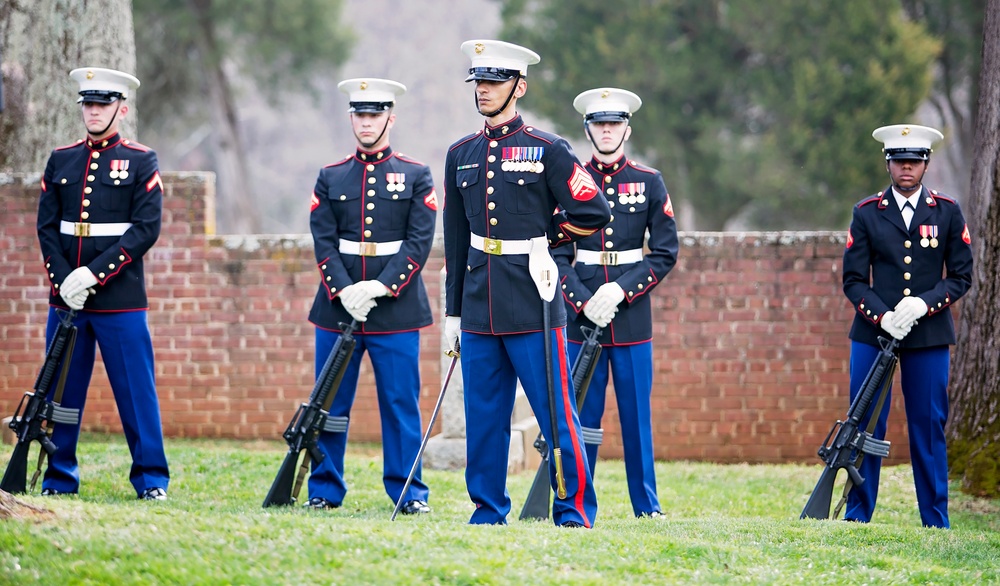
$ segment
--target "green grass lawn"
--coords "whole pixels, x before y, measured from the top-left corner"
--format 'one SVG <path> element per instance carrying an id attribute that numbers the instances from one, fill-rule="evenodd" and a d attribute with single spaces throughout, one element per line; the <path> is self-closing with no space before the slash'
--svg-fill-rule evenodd
<path id="1" fill-rule="evenodd" d="M 657 463 L 659 495 L 666 517 L 654 520 L 632 518 L 622 461 L 601 461 L 596 481 L 600 510 L 594 530 L 561 529 L 544 522 L 520 522 L 516 519 L 533 477 L 533 471 L 509 477 L 508 486 L 515 507 L 507 527 L 466 525 L 472 511 L 461 471 L 425 471 L 433 514 L 389 521 L 393 505 L 382 489 L 379 446 L 350 446 L 346 470 L 351 489 L 341 509 L 311 512 L 300 507 L 260 508 L 285 452 L 285 443 L 170 439 L 167 444 L 172 476 L 168 502 L 138 502 L 127 478 L 130 461 L 123 437 L 86 435 L 81 443 L 82 488 L 79 497 L 20 497 L 24 502 L 50 509 L 51 515 L 26 514 L 0 521 L 0 584 L 817 584 L 1000 584 L 1000 502 L 971 499 L 952 487 L 951 531 L 921 529 L 909 466 L 885 468 L 875 521 L 869 525 L 797 519 L 822 469 L 816 465 L 718 465 L 682 462 Z M 4 446 L 0 461 L 5 468 L 11 447 Z"/>

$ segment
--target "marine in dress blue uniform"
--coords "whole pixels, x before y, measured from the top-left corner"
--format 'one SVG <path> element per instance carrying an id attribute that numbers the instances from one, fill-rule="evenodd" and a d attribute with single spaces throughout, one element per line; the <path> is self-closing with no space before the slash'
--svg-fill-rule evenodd
<path id="1" fill-rule="evenodd" d="M 591 472 L 595 471 L 609 372 L 613 377 L 623 439 L 624 454 L 630 498 L 635 516 L 660 516 L 661 510 L 657 495 L 654 462 L 651 406 L 652 376 L 652 323 L 650 294 L 676 264 L 679 246 L 672 204 L 660 172 L 626 158 L 624 144 L 631 133 L 630 118 L 641 105 L 641 99 L 632 92 L 616 88 L 598 88 L 581 93 L 574 101 L 574 108 L 584 116 L 584 129 L 593 147 L 593 155 L 586 167 L 612 211 L 611 221 L 603 229 L 570 245 L 555 249 L 554 255 L 560 270 L 561 292 L 569 317 L 568 329 L 570 362 L 575 361 L 584 338 L 582 327 L 600 326 L 602 350 L 591 384 L 579 409 Z M 644 253 L 648 235 L 648 252 Z"/>
<path id="2" fill-rule="evenodd" d="M 311 498 L 307 506 L 326 509 L 340 506 L 347 491 L 344 467 L 349 415 L 356 395 L 361 359 L 367 351 L 374 371 L 382 432 L 384 489 L 393 503 L 397 502 L 421 443 L 422 433 L 419 406 L 419 329 L 432 324 L 432 314 L 421 275 L 433 242 L 437 202 L 431 171 L 427 166 L 391 149 L 388 134 L 396 118 L 392 110 L 397 96 L 405 93 L 405 86 L 392 80 L 361 78 L 342 81 L 337 87 L 349 96 L 352 123 L 357 143 L 357 152 L 320 170 L 311 200 L 310 224 L 321 281 L 308 319 L 316 326 L 315 372 L 318 376 L 344 325 L 355 318 L 361 325 L 355 332 L 356 348 L 329 411 L 331 421 L 341 429 L 322 433 L 318 444 L 327 458 L 314 466 L 308 484 Z M 405 514 L 431 512 L 427 503 L 429 491 L 418 470 L 400 510 Z"/>
<path id="3" fill-rule="evenodd" d="M 876 128 L 872 137 L 882 142 L 892 185 L 859 202 L 854 208 L 844 256 L 843 280 L 844 292 L 856 310 L 851 331 L 851 401 L 857 393 L 879 350 L 878 337 L 889 335 L 900 340 L 899 363 L 918 506 L 923 526 L 948 528 L 948 471 L 945 434 L 949 405 L 947 392 L 951 346 L 956 340 L 950 306 L 970 288 L 973 262 L 969 230 L 957 201 L 922 185 L 933 142 L 943 137 L 936 129 L 921 126 L 902 124 Z M 866 482 L 853 488 L 848 497 L 845 519 L 870 522 L 876 505 L 881 459 L 865 457 L 859 470 Z M 891 400 L 891 388 L 874 430 L 875 437 L 884 439 Z"/>
<path id="4" fill-rule="evenodd" d="M 83 119 L 88 132 L 86 139 L 51 152 L 41 183 L 37 231 L 50 289 L 47 341 L 51 341 L 59 322 L 56 311 L 79 310 L 74 320 L 78 333 L 61 406 L 83 410 L 95 360 L 95 346 L 99 346 L 133 461 L 129 478 L 140 499 L 165 500 L 169 479 L 154 374 L 154 358 L 147 318 L 148 305 L 145 287 L 143 256 L 157 240 L 161 227 L 162 187 L 155 151 L 118 135 L 119 122 L 128 112 L 127 100 L 140 81 L 127 73 L 89 66 L 71 71 L 70 77 L 78 82 Z M 58 447 L 43 478 L 43 495 L 79 492 L 80 478 L 76 449 L 81 425 L 55 423 L 52 440 Z"/>
<path id="5" fill-rule="evenodd" d="M 566 484 L 566 497 L 554 499 L 553 518 L 556 525 L 591 527 L 596 517 L 597 503 L 577 417 L 565 336 L 566 313 L 562 303 L 550 303 L 550 332 L 543 330 L 543 305 L 554 299 L 558 272 L 549 249 L 589 235 L 608 222 L 611 213 L 593 181 L 563 138 L 526 124 L 516 110 L 516 100 L 525 94 L 527 66 L 540 60 L 537 53 L 502 41 L 474 40 L 463 43 L 462 50 L 472 61 L 468 81 L 474 81 L 477 110 L 487 118 L 485 128 L 454 143 L 448 150 L 445 169 L 446 336 L 454 349 L 461 328 L 461 356 L 464 380 L 467 429 L 467 489 L 476 509 L 469 522 L 475 524 L 504 524 L 512 503 L 505 487 L 511 417 L 519 378 L 545 437 L 558 433 Z M 557 430 L 552 430 L 543 335 L 551 336 Z M 550 457 L 550 474 L 556 487 L 554 463 Z"/>

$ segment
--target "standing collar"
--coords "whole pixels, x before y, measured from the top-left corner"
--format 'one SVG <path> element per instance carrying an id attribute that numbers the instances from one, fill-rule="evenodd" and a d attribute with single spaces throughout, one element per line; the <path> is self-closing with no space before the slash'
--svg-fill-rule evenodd
<path id="1" fill-rule="evenodd" d="M 387 145 L 384 149 L 374 152 L 370 152 L 362 151 L 360 148 L 356 150 L 355 158 L 360 161 L 367 163 L 371 163 L 376 164 L 389 159 L 393 154 L 392 147 Z"/>
<path id="2" fill-rule="evenodd" d="M 85 141 L 86 145 L 93 150 L 101 150 L 115 146 L 122 140 L 119 133 L 114 134 L 101 140 L 93 140 L 88 136 Z"/>
<path id="3" fill-rule="evenodd" d="M 485 125 L 484 134 L 487 138 L 499 140 L 515 134 L 524 127 L 524 122 L 520 115 L 516 115 L 514 118 L 507 122 L 496 126 Z"/>

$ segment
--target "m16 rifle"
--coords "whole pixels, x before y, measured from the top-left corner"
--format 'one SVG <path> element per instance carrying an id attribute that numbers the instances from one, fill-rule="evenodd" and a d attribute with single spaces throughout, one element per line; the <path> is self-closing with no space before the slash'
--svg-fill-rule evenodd
<path id="1" fill-rule="evenodd" d="M 57 310 L 60 321 L 47 350 L 45 360 L 34 386 L 34 392 L 25 392 L 9 425 L 17 437 L 14 451 L 0 485 L 0 489 L 13 494 L 24 493 L 27 489 L 27 460 L 31 441 L 37 441 L 40 445 L 38 466 L 31 480 L 32 490 L 40 473 L 45 457 L 54 454 L 58 447 L 50 440 L 52 423 L 61 423 L 76 425 L 80 419 L 80 409 L 61 408 L 60 404 L 76 339 L 77 329 L 73 322 L 76 312 Z M 51 401 L 49 394 L 58 369 L 59 374 Z"/>
<path id="2" fill-rule="evenodd" d="M 328 412 L 357 343 L 352 334 L 358 323 L 353 320 L 350 325 L 341 324 L 342 332 L 326 361 L 316 381 L 308 402 L 300 405 L 283 435 L 289 449 L 263 503 L 264 509 L 273 505 L 290 505 L 295 503 L 305 476 L 312 462 L 321 462 L 325 456 L 318 446 L 319 434 L 328 427 Z M 301 455 L 302 463 L 297 465 Z M 338 428 L 329 431 L 342 431 Z"/>

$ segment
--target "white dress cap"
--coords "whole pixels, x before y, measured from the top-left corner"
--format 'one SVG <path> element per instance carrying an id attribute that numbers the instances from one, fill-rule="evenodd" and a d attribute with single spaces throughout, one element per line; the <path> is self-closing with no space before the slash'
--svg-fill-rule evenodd
<path id="1" fill-rule="evenodd" d="M 352 112 L 380 112 L 390 109 L 395 102 L 396 97 L 406 92 L 406 87 L 401 83 L 391 80 L 375 78 L 355 78 L 342 81 L 338 84 L 338 89 L 348 95 Z"/>
<path id="2" fill-rule="evenodd" d="M 528 65 L 540 63 L 540 56 L 530 49 L 506 42 L 494 40 L 468 40 L 461 45 L 462 52 L 469 57 L 471 62 L 470 75 L 466 80 L 505 81 L 514 77 L 519 73 L 522 77 L 526 76 Z"/>
<path id="3" fill-rule="evenodd" d="M 580 113 L 584 115 L 586 121 L 617 121 L 626 120 L 641 107 L 642 101 L 634 92 L 617 88 L 597 88 L 580 93 L 573 101 L 574 108 Z"/>
<path id="4" fill-rule="evenodd" d="M 918 159 L 927 160 L 933 143 L 943 139 L 943 134 L 934 128 L 910 124 L 898 124 L 878 128 L 872 132 L 873 138 L 883 143 L 883 149 L 887 159 Z"/>
<path id="5" fill-rule="evenodd" d="M 80 98 L 78 102 L 112 103 L 118 99 L 127 99 L 132 91 L 140 86 L 139 80 L 132 75 L 116 70 L 94 67 L 85 67 L 72 70 L 69 75 L 74 80 L 78 82 Z"/>

